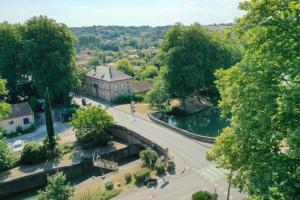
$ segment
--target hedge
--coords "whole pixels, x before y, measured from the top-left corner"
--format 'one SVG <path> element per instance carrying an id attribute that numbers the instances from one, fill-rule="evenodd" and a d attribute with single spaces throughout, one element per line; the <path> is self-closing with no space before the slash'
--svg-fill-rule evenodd
<path id="1" fill-rule="evenodd" d="M 144 168 L 134 174 L 135 182 L 138 183 L 142 183 L 150 174 L 150 170 L 148 168 Z"/>
<path id="2" fill-rule="evenodd" d="M 126 104 L 131 102 L 131 95 L 119 95 L 121 96 L 117 96 L 113 101 L 114 104 Z M 135 94 L 132 96 L 132 100 L 136 102 L 142 102 L 144 99 L 143 95 L 139 94 Z"/>

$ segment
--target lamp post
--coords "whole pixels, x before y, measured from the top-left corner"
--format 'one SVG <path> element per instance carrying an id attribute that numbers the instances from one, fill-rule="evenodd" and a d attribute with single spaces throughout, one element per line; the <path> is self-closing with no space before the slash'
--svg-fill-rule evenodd
<path id="1" fill-rule="evenodd" d="M 227 196 L 227 200 L 229 200 L 230 196 L 231 183 L 232 179 L 232 174 L 230 171 L 229 178 L 229 182 Z"/>

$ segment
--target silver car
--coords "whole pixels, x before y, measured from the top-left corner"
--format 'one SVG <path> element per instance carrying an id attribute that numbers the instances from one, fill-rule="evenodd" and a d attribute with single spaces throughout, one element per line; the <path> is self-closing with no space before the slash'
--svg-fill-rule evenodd
<path id="1" fill-rule="evenodd" d="M 24 141 L 22 140 L 16 140 L 12 145 L 12 151 L 14 152 L 18 152 L 23 150 L 24 146 Z"/>

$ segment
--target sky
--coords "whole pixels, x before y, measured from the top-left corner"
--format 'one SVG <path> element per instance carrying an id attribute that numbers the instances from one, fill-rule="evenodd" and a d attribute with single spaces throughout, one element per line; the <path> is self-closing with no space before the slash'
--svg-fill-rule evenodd
<path id="1" fill-rule="evenodd" d="M 243 0 L 0 0 L 0 22 L 7 21 L 11 23 L 22 23 L 33 16 L 44 15 L 54 19 L 60 23 L 64 23 L 71 27 L 98 25 L 112 25 L 135 26 L 145 25 L 156 26 L 171 25 L 178 22 L 188 25 L 195 22 L 198 22 L 204 25 L 218 23 L 231 23 L 237 18 L 242 16 L 243 12 L 238 9 L 238 4 Z"/>

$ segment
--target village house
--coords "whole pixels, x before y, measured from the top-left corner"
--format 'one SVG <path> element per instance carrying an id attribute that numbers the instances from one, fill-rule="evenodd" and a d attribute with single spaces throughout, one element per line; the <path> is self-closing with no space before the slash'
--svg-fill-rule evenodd
<path id="1" fill-rule="evenodd" d="M 147 92 L 151 89 L 152 85 L 152 83 L 151 82 L 146 80 L 142 80 L 142 81 L 135 82 L 133 85 L 134 94 L 146 94 L 146 92 Z"/>
<path id="2" fill-rule="evenodd" d="M 132 77 L 118 70 L 105 66 L 98 66 L 96 67 L 95 67 L 87 73 L 84 88 L 85 93 L 89 95 L 94 96 L 110 101 L 112 101 L 117 97 L 121 95 L 128 95 L 133 94 L 132 79 Z"/>
<path id="3" fill-rule="evenodd" d="M 31 127 L 34 123 L 34 114 L 30 106 L 27 102 L 23 103 L 13 104 L 10 106 L 12 107 L 12 111 L 10 115 L 0 121 L 0 126 L 7 134 L 12 133 L 17 131 L 18 127 L 21 128 L 23 129 L 21 130 L 25 130 Z"/>

